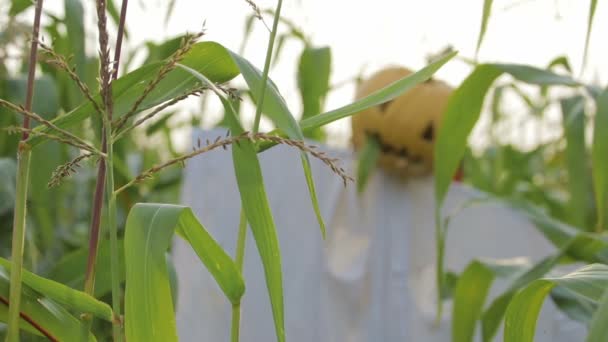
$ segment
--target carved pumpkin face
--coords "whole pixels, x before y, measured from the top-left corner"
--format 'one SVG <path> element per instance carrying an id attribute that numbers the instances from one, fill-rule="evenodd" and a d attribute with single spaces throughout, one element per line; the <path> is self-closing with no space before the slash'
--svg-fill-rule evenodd
<path id="1" fill-rule="evenodd" d="M 433 158 L 433 146 L 445 107 L 453 89 L 442 81 L 432 79 L 413 88 L 404 94 L 387 103 L 363 111 L 352 117 L 352 140 L 356 150 L 363 147 L 367 136 L 372 136 L 379 142 L 381 149 L 379 164 L 385 171 L 403 176 L 419 176 L 427 174 L 432 170 Z M 373 75 L 359 86 L 356 93 L 357 100 L 364 97 L 412 73 L 409 69 L 398 67 L 391 67 L 382 70 Z"/>

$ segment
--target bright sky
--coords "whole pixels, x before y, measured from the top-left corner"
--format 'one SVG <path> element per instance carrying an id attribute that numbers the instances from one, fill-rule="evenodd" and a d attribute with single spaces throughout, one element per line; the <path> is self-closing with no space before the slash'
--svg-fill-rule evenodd
<path id="1" fill-rule="evenodd" d="M 282 15 L 297 23 L 301 29 L 312 37 L 313 45 L 331 45 L 333 56 L 332 84 L 349 79 L 363 69 L 367 75 L 388 64 L 400 64 L 415 69 L 423 68 L 427 54 L 435 53 L 450 44 L 465 57 L 473 56 L 479 28 L 483 1 L 426 0 L 377 0 L 371 1 L 285 0 Z M 589 0 L 496 0 L 494 4 L 486 37 L 479 55 L 480 61 L 493 61 L 530 64 L 542 67 L 557 55 L 567 55 L 577 75 L 580 69 L 589 5 Z M 217 41 L 234 50 L 238 50 L 242 41 L 245 18 L 253 12 L 244 0 L 201 1 L 197 0 L 177 0 L 171 19 L 165 27 L 164 20 L 168 0 L 131 1 L 128 13 L 132 47 L 145 40 L 160 41 L 188 31 L 197 31 L 206 20 L 207 39 Z M 583 79 L 600 81 L 603 86 L 608 82 L 608 47 L 601 38 L 608 36 L 608 9 L 605 3 L 599 2 L 594 23 L 588 62 Z M 287 44 L 278 66 L 271 70 L 271 76 L 278 85 L 293 112 L 299 115 L 300 108 L 295 76 L 296 64 L 302 46 L 295 42 Z M 256 22 L 254 33 L 245 51 L 245 56 L 261 68 L 264 60 L 268 34 L 262 23 Z M 470 68 L 462 62 L 449 62 L 436 76 L 456 86 L 470 72 Z M 354 88 L 347 85 L 329 95 L 326 109 L 331 109 L 345 104 L 352 99 Z M 330 126 L 331 131 L 336 137 L 333 143 L 344 144 L 349 136 L 350 125 L 347 118 Z M 255 0 L 261 10 L 276 6 L 276 1 Z M 94 13 L 89 7 L 88 21 L 93 23 Z M 253 109 L 245 106 L 245 117 L 249 117 Z M 271 26 L 271 18 L 265 20 Z"/>

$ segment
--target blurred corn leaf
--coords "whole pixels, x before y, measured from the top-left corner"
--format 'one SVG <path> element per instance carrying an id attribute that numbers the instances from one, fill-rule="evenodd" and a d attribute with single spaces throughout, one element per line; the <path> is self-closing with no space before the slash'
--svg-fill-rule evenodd
<path id="1" fill-rule="evenodd" d="M 606 223 L 605 219 L 608 208 L 607 202 L 608 190 L 608 139 L 605 138 L 608 137 L 608 88 L 606 88 L 596 100 L 596 112 L 594 124 L 594 130 L 592 150 L 593 177 L 597 211 L 598 220 L 597 227 L 598 232 L 604 230 Z"/>
<path id="2" fill-rule="evenodd" d="M 474 340 L 477 323 L 481 319 L 483 341 L 488 342 L 492 340 L 501 322 L 507 306 L 514 293 L 521 287 L 543 275 L 555 266 L 565 251 L 562 251 L 556 255 L 543 259 L 539 263 L 532 265 L 519 259 L 489 260 L 475 260 L 470 263 L 459 277 L 453 296 L 454 300 L 453 308 L 452 341 L 457 342 L 470 342 Z M 511 284 L 505 291 L 494 299 L 485 311 L 484 305 L 493 281 L 498 277 L 512 279 Z"/>
<path id="3" fill-rule="evenodd" d="M 16 181 L 15 177 L 16 173 L 16 163 L 13 159 L 7 158 L 0 158 L 0 177 L 3 181 L 0 184 L 0 216 L 13 211 L 14 206 L 14 202 L 16 191 Z"/>
<path id="4" fill-rule="evenodd" d="M 453 177 L 461 163 L 465 154 L 469 135 L 480 116 L 485 96 L 493 82 L 504 73 L 508 73 L 516 79 L 528 83 L 542 86 L 550 85 L 576 86 L 580 84 L 570 77 L 553 73 L 549 71 L 525 65 L 507 64 L 483 64 L 477 66 L 474 70 L 453 93 L 449 100 L 444 114 L 441 128 L 434 146 L 436 236 L 436 247 L 439 255 L 436 268 L 438 290 L 443 288 L 443 258 L 445 230 L 442 226 L 440 213 L 445 197 L 452 182 Z M 438 312 L 441 312 L 441 302 L 438 302 Z M 438 297 L 442 296 L 440 291 Z"/>
<path id="5" fill-rule="evenodd" d="M 484 2 L 482 14 L 482 18 L 480 30 L 478 37 L 475 53 L 475 58 L 477 59 L 478 54 L 487 29 L 489 18 L 491 13 L 491 9 L 493 1 L 491 0 L 484 0 Z"/>
<path id="6" fill-rule="evenodd" d="M 125 248 L 126 285 L 125 302 L 125 330 L 127 339 L 134 341 L 177 341 L 177 337 L 170 281 L 165 254 L 175 232 L 188 242 L 214 278 L 230 302 L 238 303 L 245 290 L 244 283 L 239 271 L 230 256 L 215 242 L 195 216 L 190 208 L 165 204 L 150 204 L 138 203 L 129 212 L 126 225 L 124 242 Z"/>
<path id="7" fill-rule="evenodd" d="M 542 305 L 546 296 L 555 286 L 559 285 L 568 290 L 593 302 L 598 303 L 602 300 L 605 290 L 608 286 L 608 266 L 601 264 L 592 264 L 561 277 L 555 278 L 545 278 L 537 280 L 528 285 L 521 291 L 516 294 L 507 309 L 505 320 L 504 339 L 505 342 L 532 342 L 534 339 L 536 324 Z M 586 341 L 605 341 L 605 336 L 590 335 L 590 339 Z M 606 314 L 602 311 L 602 315 Z"/>
<path id="8" fill-rule="evenodd" d="M 322 47 L 318 48 L 306 46 L 300 57 L 297 74 L 298 84 L 303 105 L 302 120 L 319 114 L 322 112 L 325 99 L 330 86 L 331 64 L 331 51 L 329 47 Z M 324 137 L 320 128 L 315 130 L 307 132 L 307 137 L 320 140 Z"/>
<path id="9" fill-rule="evenodd" d="M 597 305 L 582 297 L 576 295 L 564 288 L 557 286 L 551 292 L 551 298 L 554 304 L 566 315 L 571 319 L 587 325 L 591 320 L 593 315 L 597 308 Z"/>
<path id="10" fill-rule="evenodd" d="M 356 180 L 357 184 L 357 189 L 358 193 L 363 193 L 372 173 L 376 168 L 379 157 L 380 157 L 381 149 L 379 142 L 375 138 L 371 136 L 367 136 L 364 147 L 359 154 L 357 166 L 357 176 Z"/>
<path id="11" fill-rule="evenodd" d="M 549 71 L 524 65 L 506 64 L 483 64 L 478 66 L 474 70 L 452 94 L 443 117 L 443 122 L 435 146 L 434 160 L 435 170 L 435 194 L 437 207 L 441 207 L 453 176 L 460 164 L 465 152 L 468 137 L 480 115 L 485 96 L 493 82 L 504 73 L 508 73 L 518 80 L 526 83 L 538 85 L 553 85 L 576 86 L 580 84 L 569 76 L 559 75 Z"/>
<path id="12" fill-rule="evenodd" d="M 15 16 L 22 12 L 34 4 L 31 0 L 12 0 L 11 2 L 11 6 L 9 11 L 9 15 L 11 16 Z"/>
<path id="13" fill-rule="evenodd" d="M 529 268 L 525 270 L 514 279 L 509 287 L 502 293 L 496 297 L 484 311 L 481 316 L 482 337 L 484 342 L 488 342 L 492 341 L 502 321 L 508 306 L 511 300 L 515 294 L 520 288 L 541 277 L 554 268 L 566 252 L 566 248 L 562 248 L 557 254 L 545 258 Z"/>
<path id="14" fill-rule="evenodd" d="M 586 65 L 589 45 L 592 28 L 594 18 L 597 5 L 597 0 L 590 0 L 590 6 L 589 10 L 587 28 L 583 53 L 583 58 L 582 63 L 581 72 L 583 71 Z"/>
<path id="15" fill-rule="evenodd" d="M 480 262 L 474 261 L 469 264 L 460 277 L 455 288 L 453 296 L 454 299 L 452 327 L 452 342 L 469 342 L 473 341 L 476 323 L 481 315 L 485 300 L 494 278 L 493 272 Z"/>
<path id="16" fill-rule="evenodd" d="M 65 22 L 67 37 L 69 41 L 68 47 L 68 51 L 63 52 L 65 55 L 72 56 L 71 62 L 75 69 L 76 73 L 81 80 L 85 80 L 86 64 L 87 64 L 86 53 L 84 18 L 84 9 L 81 0 L 64 0 Z M 70 102 L 74 106 L 81 102 L 84 98 L 75 83 L 70 81 L 68 85 Z"/>
<path id="17" fill-rule="evenodd" d="M 399 96 L 421 83 L 429 79 L 432 75 L 457 54 L 457 52 L 452 52 L 439 59 L 416 72 L 385 87 L 371 94 L 348 105 L 303 120 L 300 124 L 301 128 L 305 131 L 320 127 L 342 118 L 347 117 L 371 107 L 376 106 L 389 101 Z"/>
<path id="18" fill-rule="evenodd" d="M 605 323 L 608 322 L 608 291 L 604 291 L 603 295 L 599 302 L 599 306 L 597 310 L 593 316 L 589 329 L 589 333 L 586 340 L 588 342 L 605 342 L 608 335 L 608 324 Z"/>
<path id="19" fill-rule="evenodd" d="M 390 101 L 423 82 L 427 80 L 440 68 L 457 54 L 457 52 L 453 52 L 430 64 L 417 72 L 395 82 L 365 97 L 345 106 L 305 119 L 300 122 L 301 129 L 305 132 L 321 127 L 337 120 L 351 116 L 369 108 Z M 257 152 L 261 152 L 275 145 L 275 143 L 259 143 Z M 281 130 L 277 129 L 270 133 L 283 136 L 286 134 Z"/>
<path id="20" fill-rule="evenodd" d="M 569 198 L 568 212 L 569 222 L 579 228 L 584 230 L 588 227 L 587 222 L 587 214 L 592 211 L 593 205 L 589 194 L 592 190 L 587 160 L 587 152 L 585 144 L 585 98 L 582 96 L 576 96 L 561 100 L 562 120 L 566 142 L 566 163 L 568 174 L 568 186 L 570 198 Z"/>

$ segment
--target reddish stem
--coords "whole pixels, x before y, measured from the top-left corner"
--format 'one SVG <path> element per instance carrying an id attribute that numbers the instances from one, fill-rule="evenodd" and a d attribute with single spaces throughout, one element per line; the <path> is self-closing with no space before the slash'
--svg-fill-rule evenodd
<path id="1" fill-rule="evenodd" d="M 29 58 L 27 89 L 25 107 L 26 111 L 31 111 L 34 91 L 34 83 L 36 67 L 37 57 L 38 40 L 40 27 L 41 14 L 42 10 L 43 0 L 38 0 L 36 4 L 36 8 L 33 29 L 31 47 Z M 22 135 L 22 141 L 28 140 L 29 135 L 28 130 L 30 127 L 30 118 L 26 116 L 24 119 L 23 126 L 25 129 Z"/>
<path id="2" fill-rule="evenodd" d="M 52 342 L 58 342 L 59 340 L 46 330 L 32 318 L 28 315 L 23 312 L 20 311 L 20 317 L 27 322 L 38 331 Z M 9 307 L 9 301 L 5 298 L 1 296 L 0 297 L 0 302 L 1 302 L 8 307 Z"/>

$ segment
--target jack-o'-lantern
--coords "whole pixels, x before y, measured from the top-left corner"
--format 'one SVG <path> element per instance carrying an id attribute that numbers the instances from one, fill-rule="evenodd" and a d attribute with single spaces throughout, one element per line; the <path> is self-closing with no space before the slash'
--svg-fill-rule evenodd
<path id="1" fill-rule="evenodd" d="M 444 82 L 432 79 L 420 84 L 393 100 L 361 112 L 352 117 L 352 139 L 355 149 L 363 148 L 367 137 L 372 137 L 378 142 L 381 151 L 378 163 L 387 172 L 405 177 L 426 175 L 432 171 L 433 161 L 433 148 L 438 129 L 441 123 L 441 118 L 453 89 Z M 390 67 L 377 72 L 359 85 L 355 98 L 360 99 L 400 79 L 412 74 L 411 70 L 401 67 Z"/>

